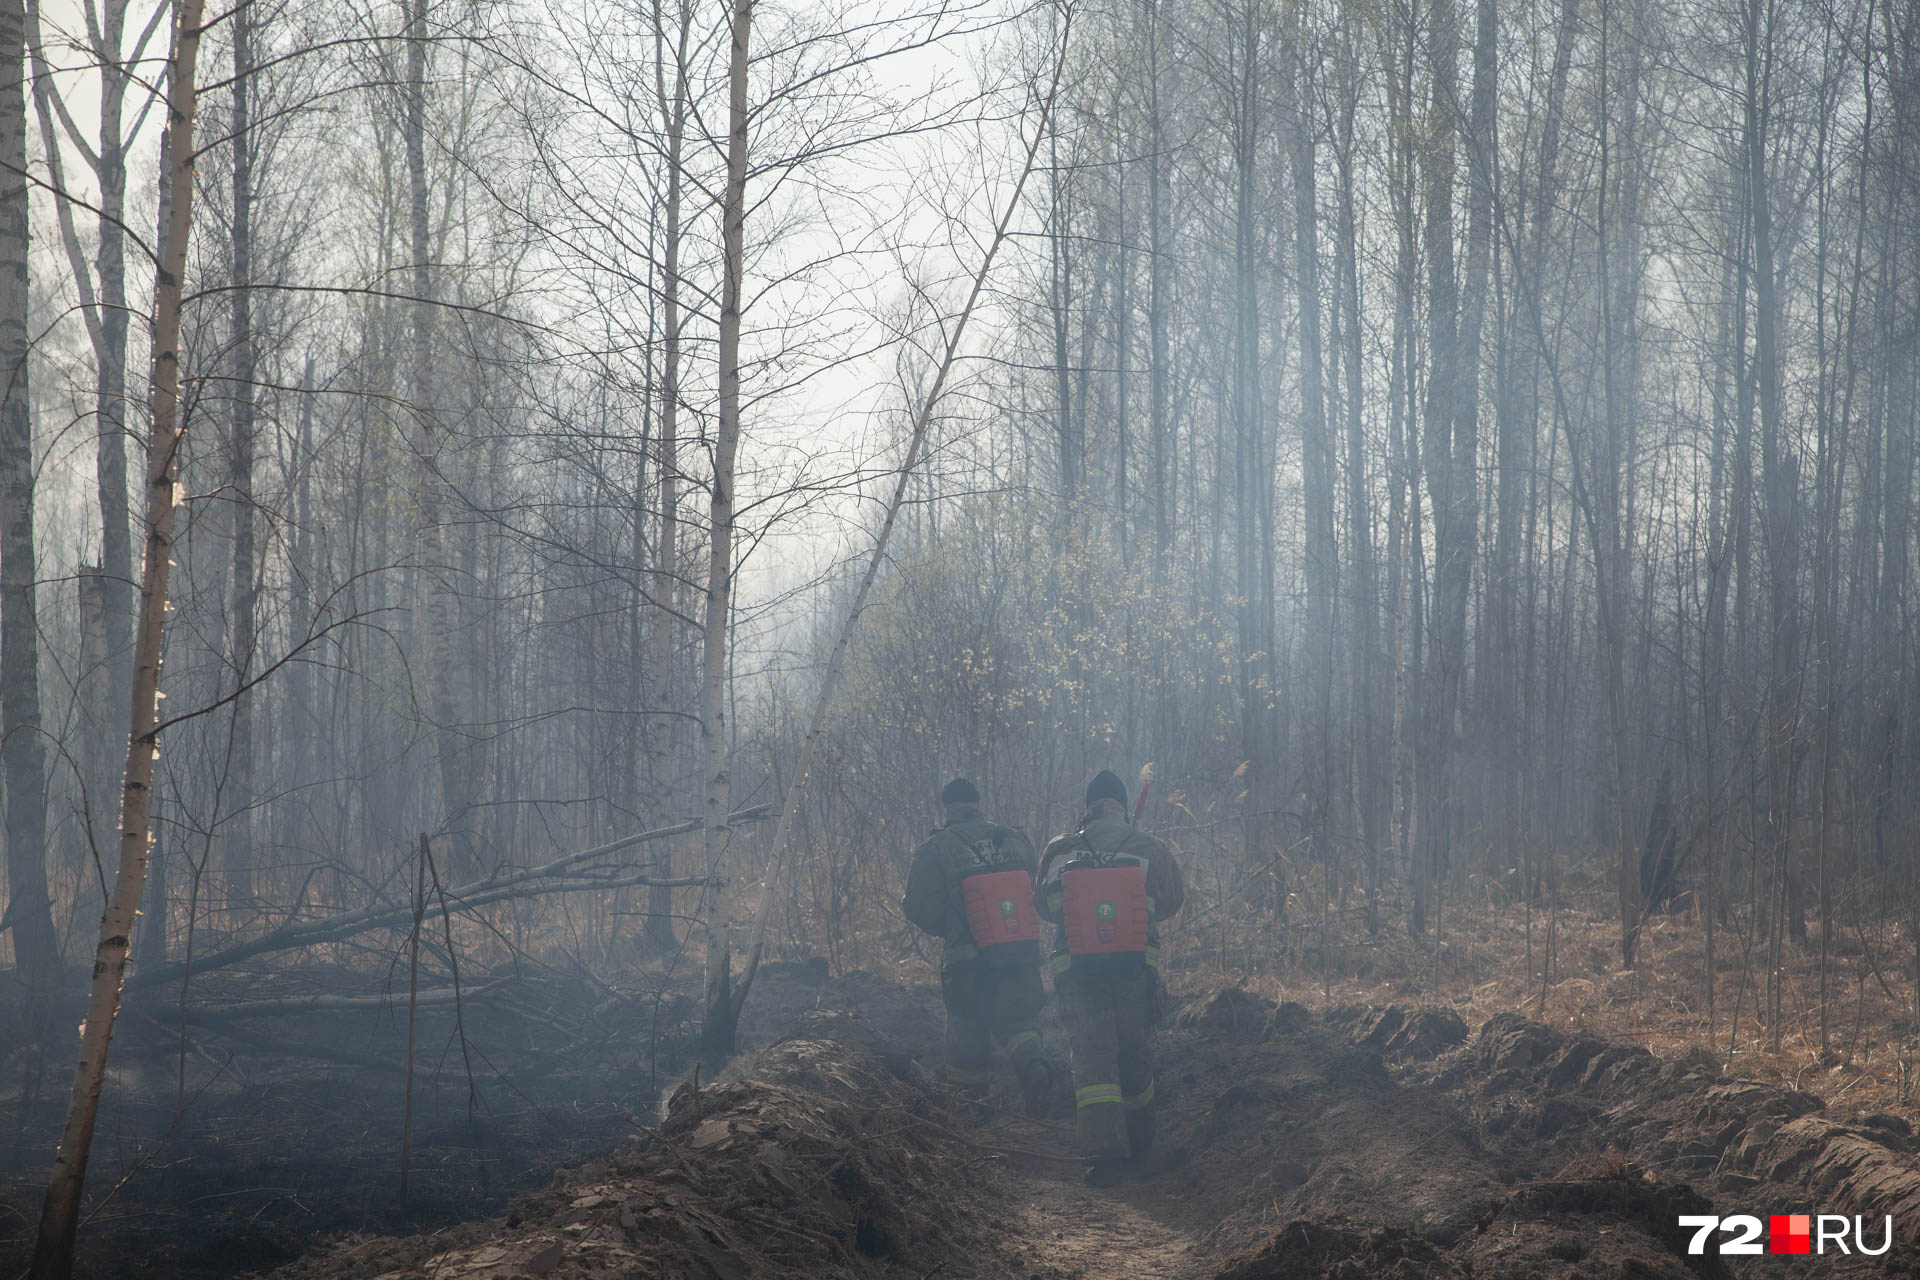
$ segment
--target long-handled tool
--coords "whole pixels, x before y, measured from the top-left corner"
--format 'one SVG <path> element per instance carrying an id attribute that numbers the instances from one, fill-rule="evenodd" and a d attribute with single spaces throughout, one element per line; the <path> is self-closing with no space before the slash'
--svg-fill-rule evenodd
<path id="1" fill-rule="evenodd" d="M 1137 779 L 1138 797 L 1132 819 L 1132 824 L 1137 826 L 1152 788 L 1154 764 L 1149 762 L 1142 767 Z"/>

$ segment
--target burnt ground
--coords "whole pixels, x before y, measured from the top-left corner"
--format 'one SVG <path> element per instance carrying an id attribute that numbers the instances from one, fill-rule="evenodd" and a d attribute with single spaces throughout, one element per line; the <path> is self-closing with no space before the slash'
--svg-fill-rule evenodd
<path id="1" fill-rule="evenodd" d="M 405 972 L 383 1006 L 260 1017 L 259 1002 L 378 989 L 365 975 L 309 968 L 281 973 L 199 979 L 188 1030 L 183 1092 L 178 1007 L 134 995 L 120 1021 L 92 1157 L 76 1262 L 78 1276 L 114 1280 L 160 1277 L 209 1280 L 293 1263 L 322 1239 L 350 1232 L 427 1233 L 505 1211 L 515 1198 L 545 1186 L 562 1170 L 613 1150 L 656 1118 L 662 1093 L 691 1068 L 697 980 L 614 991 L 585 974 L 524 969 L 505 983 L 474 973 L 458 1025 L 448 1007 L 422 1008 L 418 1021 L 409 1186 L 403 1201 L 399 1181 L 406 1033 Z M 71 1078 L 71 1058 L 32 1060 L 0 1031 L 0 1280 L 23 1274 Z M 747 1047 L 765 1046 L 786 1017 L 821 1000 L 897 1027 L 939 1027 L 912 1007 L 918 997 L 858 973 L 829 981 L 819 965 L 769 965 L 741 1028 Z"/>
<path id="2" fill-rule="evenodd" d="M 936 992 L 856 974 L 828 982 L 778 977 L 743 1029 L 761 1047 L 712 1080 L 684 1080 L 663 1105 L 634 1092 L 630 1110 L 609 1103 L 589 1117 L 600 1141 L 594 1158 L 556 1172 L 527 1161 L 520 1178 L 545 1184 L 514 1199 L 496 1190 L 497 1216 L 400 1230 L 374 1214 L 273 1273 L 277 1280 L 444 1277 L 1032 1277 L 1217 1277 L 1223 1280 L 1390 1277 L 1570 1280 L 1915 1274 L 1920 1252 L 1920 1147 L 1902 1116 L 1832 1117 L 1814 1095 L 1726 1076 L 1705 1052 L 1674 1058 L 1500 1014 L 1471 1029 L 1450 1009 L 1277 1004 L 1237 987 L 1190 992 L 1173 1013 L 1160 1047 L 1164 1153 L 1152 1175 L 1105 1193 L 1078 1184 L 1065 1089 L 1050 1122 L 1015 1116 L 1010 1096 L 971 1107 L 937 1083 L 939 1009 Z M 1885 1258 L 1686 1258 L 1680 1213 L 1889 1213 L 1905 1236 Z M 391 1157 L 375 1190 L 391 1194 Z M 144 1274 L 133 1264 L 96 1274 Z"/>

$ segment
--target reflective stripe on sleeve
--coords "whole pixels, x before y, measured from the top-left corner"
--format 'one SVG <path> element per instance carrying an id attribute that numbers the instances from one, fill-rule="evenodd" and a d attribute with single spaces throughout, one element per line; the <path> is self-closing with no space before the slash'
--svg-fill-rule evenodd
<path id="1" fill-rule="evenodd" d="M 1153 1104 L 1155 1096 L 1155 1083 L 1151 1078 L 1145 1088 L 1138 1094 L 1123 1097 L 1124 1106 L 1128 1111 L 1141 1110 Z"/>

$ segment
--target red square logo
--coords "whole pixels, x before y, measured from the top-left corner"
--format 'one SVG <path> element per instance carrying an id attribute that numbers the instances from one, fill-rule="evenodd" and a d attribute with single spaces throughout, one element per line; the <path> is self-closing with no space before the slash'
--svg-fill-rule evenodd
<path id="1" fill-rule="evenodd" d="M 1793 1254 L 1802 1255 L 1810 1253 L 1810 1215 L 1804 1214 L 1770 1215 L 1769 1252 L 1775 1254 Z"/>

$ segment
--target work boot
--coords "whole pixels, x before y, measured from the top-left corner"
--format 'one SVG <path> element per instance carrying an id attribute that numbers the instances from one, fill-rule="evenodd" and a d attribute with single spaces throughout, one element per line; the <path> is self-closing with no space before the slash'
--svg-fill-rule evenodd
<path id="1" fill-rule="evenodd" d="M 1053 1071 L 1050 1063 L 1044 1059 L 1037 1059 L 1028 1064 L 1023 1076 L 1022 1086 L 1025 1112 L 1029 1118 L 1044 1119 L 1049 1113 L 1052 1099 Z"/>
<path id="2" fill-rule="evenodd" d="M 1088 1158 L 1083 1165 L 1083 1180 L 1087 1185 L 1098 1188 L 1111 1187 L 1125 1180 L 1132 1172 L 1133 1161 L 1127 1156 L 1110 1155 Z"/>

